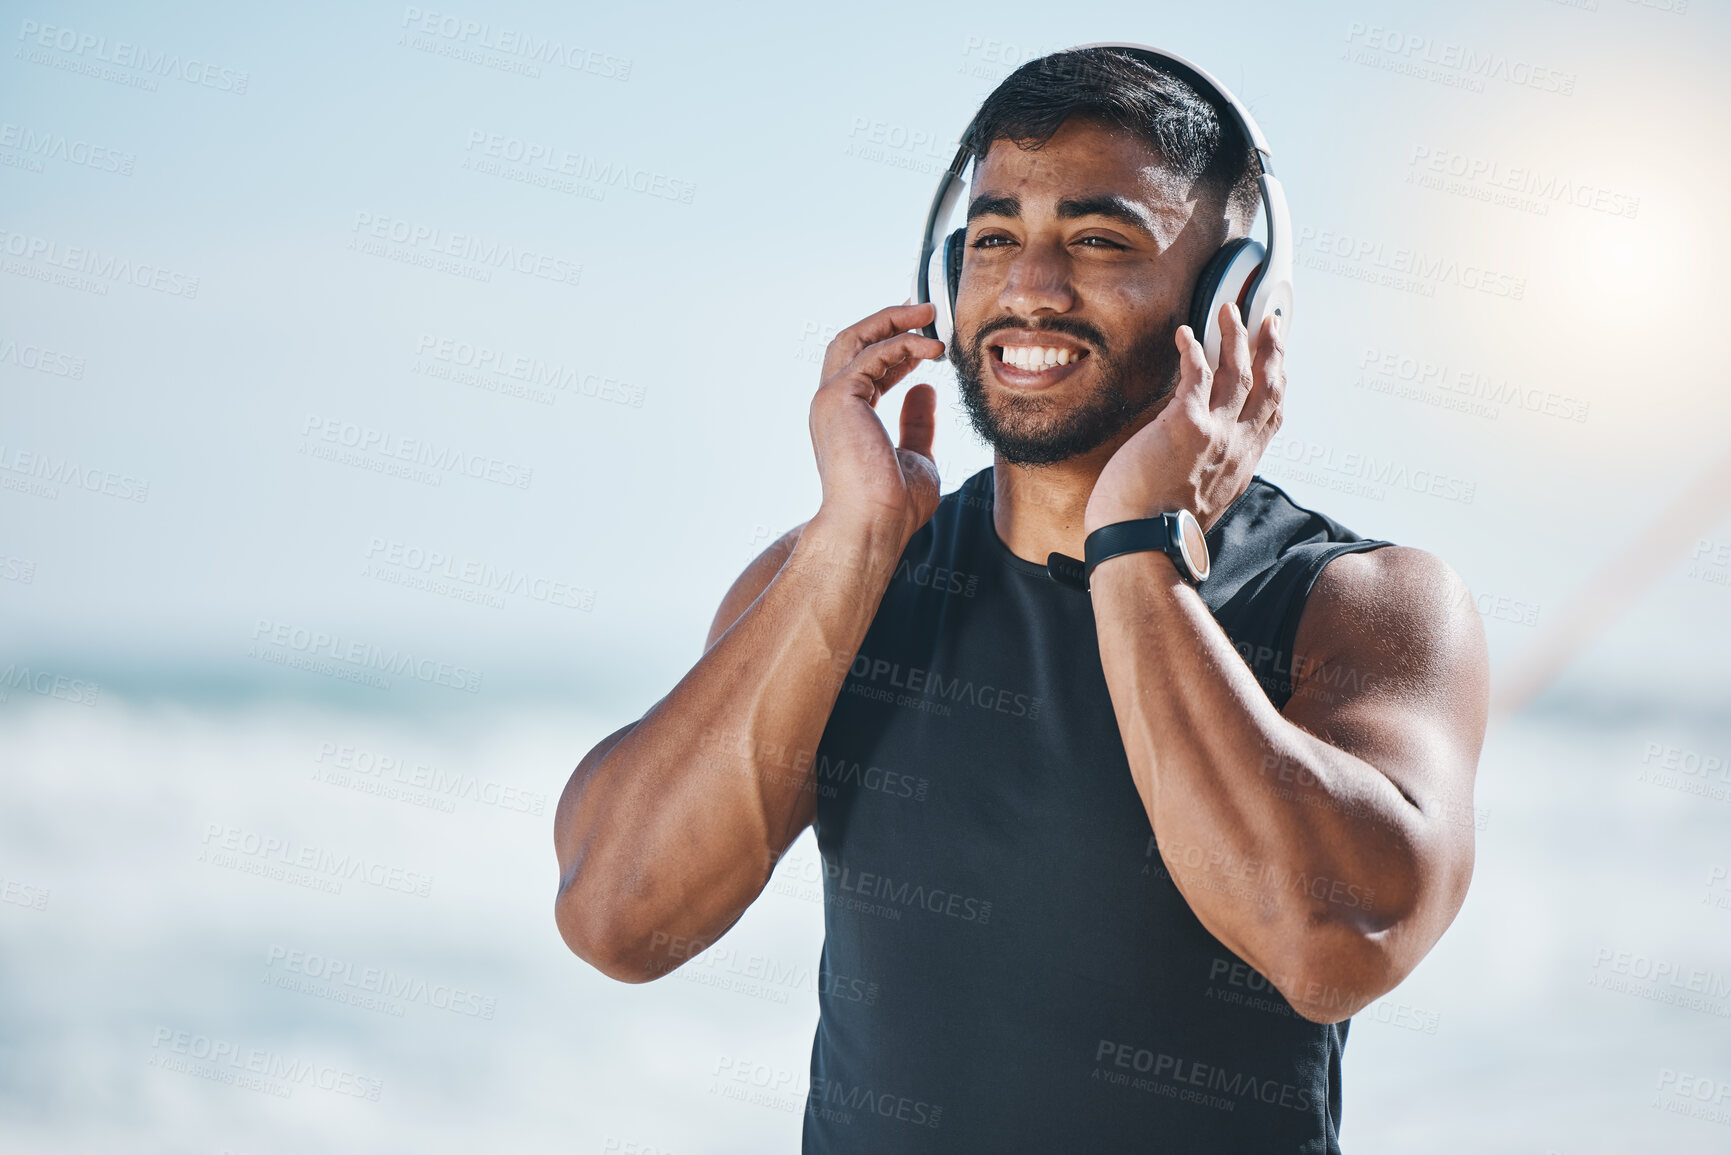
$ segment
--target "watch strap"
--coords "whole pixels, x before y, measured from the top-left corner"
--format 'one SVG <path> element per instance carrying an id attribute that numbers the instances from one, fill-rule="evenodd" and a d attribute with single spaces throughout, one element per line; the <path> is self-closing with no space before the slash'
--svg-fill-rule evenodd
<path id="1" fill-rule="evenodd" d="M 1176 514 L 1164 514 L 1158 517 L 1118 522 L 1102 527 L 1088 535 L 1085 544 L 1086 575 L 1090 582 L 1092 573 L 1097 566 L 1110 558 L 1133 552 L 1155 552 L 1172 553 L 1176 544 Z M 1186 568 L 1181 563 L 1178 567 L 1182 575 Z"/>
<path id="2" fill-rule="evenodd" d="M 1177 544 L 1178 518 L 1176 513 L 1167 513 L 1156 517 L 1113 523 L 1091 532 L 1085 540 L 1085 560 L 1079 560 L 1060 553 L 1048 554 L 1047 571 L 1053 580 L 1080 590 L 1089 591 L 1093 569 L 1106 560 L 1129 552 L 1166 552 L 1185 581 L 1195 582 Z"/>
<path id="3" fill-rule="evenodd" d="M 1089 588 L 1087 569 L 1084 562 L 1061 553 L 1054 552 L 1048 555 L 1047 569 L 1049 576 L 1056 582 L 1086 592 Z"/>

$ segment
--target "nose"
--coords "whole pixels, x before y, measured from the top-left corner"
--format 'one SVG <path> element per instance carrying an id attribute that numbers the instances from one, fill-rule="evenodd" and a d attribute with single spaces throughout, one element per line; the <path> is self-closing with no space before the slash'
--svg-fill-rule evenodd
<path id="1" fill-rule="evenodd" d="M 1075 297 L 1070 278 L 1070 262 L 1062 251 L 1046 245 L 1029 245 L 1013 258 L 998 302 L 1001 309 L 1012 315 L 1028 317 L 1066 313 L 1075 306 Z"/>

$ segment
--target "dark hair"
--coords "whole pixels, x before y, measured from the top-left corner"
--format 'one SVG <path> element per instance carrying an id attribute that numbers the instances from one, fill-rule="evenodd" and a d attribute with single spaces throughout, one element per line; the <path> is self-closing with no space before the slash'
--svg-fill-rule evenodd
<path id="1" fill-rule="evenodd" d="M 1191 84 L 1141 54 L 1126 49 L 1092 48 L 1059 52 L 1024 63 L 987 96 L 963 140 L 979 164 L 994 141 L 1009 140 L 1024 148 L 1037 148 L 1047 143 L 1067 120 L 1076 115 L 1133 133 L 1154 148 L 1173 170 L 1190 179 L 1199 180 L 1222 196 L 1227 216 L 1248 232 L 1260 199 L 1256 181 L 1260 169 L 1252 146 L 1233 120 Z"/>

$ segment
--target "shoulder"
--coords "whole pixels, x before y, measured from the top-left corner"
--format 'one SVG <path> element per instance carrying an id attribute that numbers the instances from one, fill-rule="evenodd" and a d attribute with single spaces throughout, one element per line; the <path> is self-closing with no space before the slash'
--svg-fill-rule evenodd
<path id="1" fill-rule="evenodd" d="M 1423 549 L 1393 545 L 1335 556 L 1321 569 L 1303 609 L 1295 651 L 1306 656 L 1305 666 L 1350 655 L 1355 664 L 1375 669 L 1385 689 L 1433 690 L 1438 679 L 1483 687 L 1488 665 L 1483 626 L 1466 583 L 1446 562 Z"/>

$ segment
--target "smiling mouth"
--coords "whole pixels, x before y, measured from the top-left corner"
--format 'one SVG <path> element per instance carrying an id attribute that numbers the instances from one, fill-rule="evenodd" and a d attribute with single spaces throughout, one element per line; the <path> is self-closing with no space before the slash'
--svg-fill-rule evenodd
<path id="1" fill-rule="evenodd" d="M 1001 377 L 1018 384 L 1049 383 L 1068 375 L 1081 362 L 1090 356 L 1089 350 L 1063 346 L 1049 346 L 1018 344 L 1007 345 L 1002 344 L 990 346 L 994 368 Z"/>

